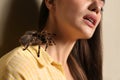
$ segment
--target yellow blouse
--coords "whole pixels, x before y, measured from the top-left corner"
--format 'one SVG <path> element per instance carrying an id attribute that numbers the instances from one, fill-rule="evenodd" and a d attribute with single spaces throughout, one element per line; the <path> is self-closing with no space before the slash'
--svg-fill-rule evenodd
<path id="1" fill-rule="evenodd" d="M 48 54 L 49 53 L 46 53 L 42 47 L 40 50 L 40 57 L 37 57 L 38 47 L 39 46 L 29 46 L 28 49 L 27 49 L 23 51 L 23 47 L 21 46 L 17 48 L 15 48 L 15 49 L 11 51 L 0 59 L 0 80 L 66 80 L 66 78 L 63 70 L 62 65 L 59 64 L 54 61 L 53 60 Z"/>

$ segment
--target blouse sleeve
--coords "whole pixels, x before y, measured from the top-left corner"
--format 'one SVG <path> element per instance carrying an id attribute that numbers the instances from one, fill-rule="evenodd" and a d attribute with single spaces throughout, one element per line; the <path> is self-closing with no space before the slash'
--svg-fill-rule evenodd
<path id="1" fill-rule="evenodd" d="M 18 72 L 14 69 L 12 68 L 10 68 L 12 67 L 8 65 L 9 66 L 7 66 L 1 68 L 0 66 L 0 71 L 1 69 L 0 74 L 0 80 L 25 80 L 23 76 Z"/>

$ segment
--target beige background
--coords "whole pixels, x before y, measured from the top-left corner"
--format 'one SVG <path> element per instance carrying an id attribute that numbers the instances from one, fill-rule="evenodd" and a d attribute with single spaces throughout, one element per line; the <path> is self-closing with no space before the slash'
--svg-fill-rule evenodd
<path id="1" fill-rule="evenodd" d="M 38 24 L 38 20 L 39 10 L 40 0 L 0 0 L 0 56 L 1 56 L 5 53 L 17 46 L 19 45 L 18 41 L 20 36 L 27 30 L 37 29 L 36 28 L 37 24 Z M 104 9 L 103 28 L 103 35 L 104 53 L 104 57 L 103 70 L 103 74 L 104 80 L 120 80 L 120 35 L 120 30 L 119 32 L 120 26 L 120 9 L 119 11 L 120 5 L 119 6 L 120 0 L 111 0 L 107 1 L 106 0 L 106 4 Z"/>
<path id="2" fill-rule="evenodd" d="M 120 19 L 119 21 L 120 17 L 120 0 L 106 0 L 105 8 L 104 9 L 106 10 L 104 10 L 103 29 L 103 35 L 104 51 L 104 71 L 103 69 L 104 73 L 104 80 L 120 80 Z"/>

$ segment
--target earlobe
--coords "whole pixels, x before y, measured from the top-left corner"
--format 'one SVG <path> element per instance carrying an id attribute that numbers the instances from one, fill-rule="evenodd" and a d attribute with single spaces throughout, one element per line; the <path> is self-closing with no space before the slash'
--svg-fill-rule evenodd
<path id="1" fill-rule="evenodd" d="M 54 7 L 54 0 L 45 0 L 46 7 L 50 10 Z"/>

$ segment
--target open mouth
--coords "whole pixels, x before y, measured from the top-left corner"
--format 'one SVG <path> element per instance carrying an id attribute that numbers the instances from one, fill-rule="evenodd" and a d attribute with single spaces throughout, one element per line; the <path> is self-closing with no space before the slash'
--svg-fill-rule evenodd
<path id="1" fill-rule="evenodd" d="M 96 18 L 94 15 L 87 15 L 82 18 L 85 20 L 85 23 L 92 27 L 93 26 L 97 25 L 96 24 L 97 19 Z"/>

